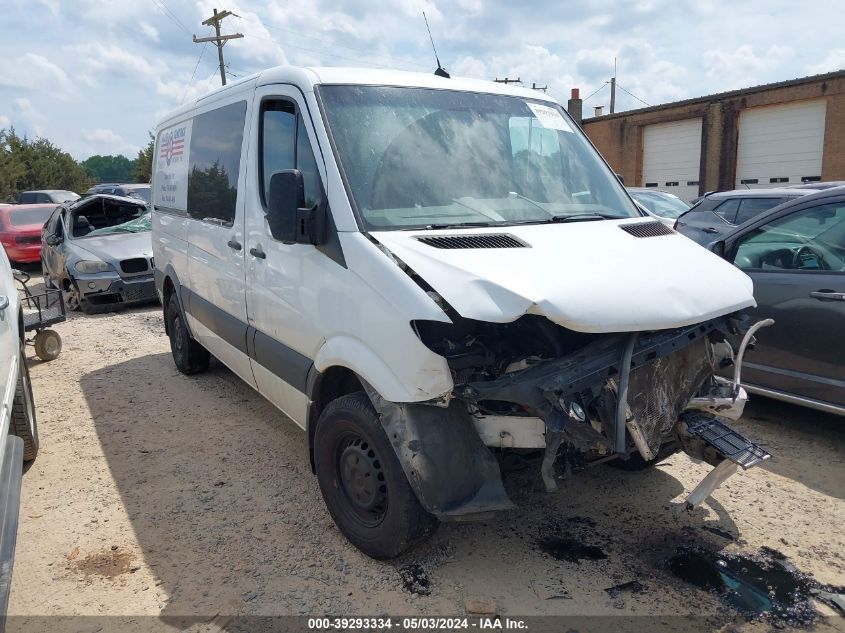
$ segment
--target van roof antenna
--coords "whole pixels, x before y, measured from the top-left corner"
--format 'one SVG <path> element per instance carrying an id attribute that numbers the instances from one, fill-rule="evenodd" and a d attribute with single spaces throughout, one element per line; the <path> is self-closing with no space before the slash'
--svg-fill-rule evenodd
<path id="1" fill-rule="evenodd" d="M 446 78 L 450 78 L 450 74 L 443 68 L 439 60 L 439 59 L 427 19 L 425 12 L 423 11 L 423 15 L 437 63 L 437 68 L 434 74 L 438 76 Z"/>

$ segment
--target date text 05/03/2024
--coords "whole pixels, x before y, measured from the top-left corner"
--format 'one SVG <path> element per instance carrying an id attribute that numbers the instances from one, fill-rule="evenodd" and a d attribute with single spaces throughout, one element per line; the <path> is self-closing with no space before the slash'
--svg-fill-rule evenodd
<path id="1" fill-rule="evenodd" d="M 395 628 L 399 630 L 421 630 L 440 631 L 463 630 L 521 630 L 525 632 L 528 628 L 526 622 L 522 619 L 494 616 L 473 618 L 459 617 L 455 618 L 435 617 L 416 617 L 394 618 L 385 617 L 331 618 L 308 618 L 308 629 L 314 631 L 347 630 L 389 630 Z"/>

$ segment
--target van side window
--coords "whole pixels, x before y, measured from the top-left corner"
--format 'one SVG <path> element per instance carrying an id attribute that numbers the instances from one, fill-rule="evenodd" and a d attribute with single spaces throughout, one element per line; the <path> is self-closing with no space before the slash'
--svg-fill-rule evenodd
<path id="1" fill-rule="evenodd" d="M 237 186 L 245 121 L 246 101 L 240 101 L 196 116 L 193 120 L 190 144 L 187 198 L 187 208 L 189 217 L 200 220 L 220 221 L 226 225 L 231 225 L 234 221 L 237 197 Z"/>
<path id="2" fill-rule="evenodd" d="M 261 156 L 260 175 L 262 182 L 261 192 L 263 204 L 267 205 L 272 174 L 276 172 L 296 168 L 296 110 L 293 103 L 279 100 L 263 102 L 261 112 Z"/>
<path id="3" fill-rule="evenodd" d="M 306 208 L 312 208 L 317 205 L 320 200 L 319 174 L 317 168 L 316 162 L 307 133 L 301 113 L 298 117 L 297 134 L 297 168 L 303 173 L 305 200 L 305 204 Z"/>
<path id="4" fill-rule="evenodd" d="M 320 187 L 319 174 L 302 115 L 292 102 L 281 100 L 271 100 L 263 102 L 261 113 L 261 161 L 260 170 L 262 202 L 267 205 L 271 177 L 276 172 L 288 169 L 299 169 L 303 175 L 306 207 L 314 207 L 320 200 Z"/>

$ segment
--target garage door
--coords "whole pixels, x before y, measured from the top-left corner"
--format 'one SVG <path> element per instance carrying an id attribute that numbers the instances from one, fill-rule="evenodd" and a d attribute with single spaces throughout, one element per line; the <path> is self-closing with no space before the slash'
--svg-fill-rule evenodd
<path id="1" fill-rule="evenodd" d="M 739 122 L 736 187 L 775 187 L 801 183 L 803 179 L 820 179 L 821 173 L 826 103 L 823 99 L 784 105 L 750 109 L 741 112 Z"/>
<path id="2" fill-rule="evenodd" d="M 685 200 L 695 197 L 699 194 L 699 175 L 701 151 L 702 118 L 696 118 L 646 126 L 643 132 L 643 186 L 662 189 L 670 192 Z"/>

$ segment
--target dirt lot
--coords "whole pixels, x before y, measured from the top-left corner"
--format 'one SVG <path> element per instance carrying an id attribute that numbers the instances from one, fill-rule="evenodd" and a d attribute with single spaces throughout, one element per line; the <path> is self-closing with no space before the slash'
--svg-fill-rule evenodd
<path id="1" fill-rule="evenodd" d="M 501 615 L 691 615 L 702 629 L 723 629 L 737 614 L 713 595 L 675 578 L 665 563 L 682 545 L 693 544 L 715 551 L 754 553 L 764 546 L 777 550 L 820 583 L 845 586 L 845 420 L 761 399 L 751 404 L 738 427 L 776 456 L 764 466 L 737 474 L 696 513 L 674 519 L 667 507 L 687 494 L 709 469 L 677 454 L 649 472 L 626 473 L 601 465 L 579 474 L 554 495 L 525 491 L 526 473 L 509 473 L 506 482 L 521 509 L 484 523 L 442 525 L 432 540 L 395 562 L 375 562 L 351 547 L 333 526 L 308 463 L 303 432 L 216 361 L 208 373 L 190 378 L 178 373 L 172 362 L 158 307 L 90 317 L 76 316 L 58 327 L 66 345 L 59 359 L 49 364 L 30 358 L 41 436 L 41 454 L 24 476 L 20 522 L 9 615 L 113 615 L 130 622 L 167 622 L 176 616 L 198 616 L 225 626 L 227 616 L 262 614 L 464 614 L 468 600 L 492 601 Z M 404 589 L 402 576 L 410 571 L 426 577 L 430 585 L 417 594 Z M 619 593 L 605 590 L 628 580 L 640 583 Z M 584 545 L 581 561 L 569 561 L 572 545 Z M 842 620 L 831 617 L 820 628 L 842 628 Z M 771 625 L 743 622 L 742 626 L 761 630 Z M 819 613 L 834 615 L 830 607 L 818 605 Z"/>

